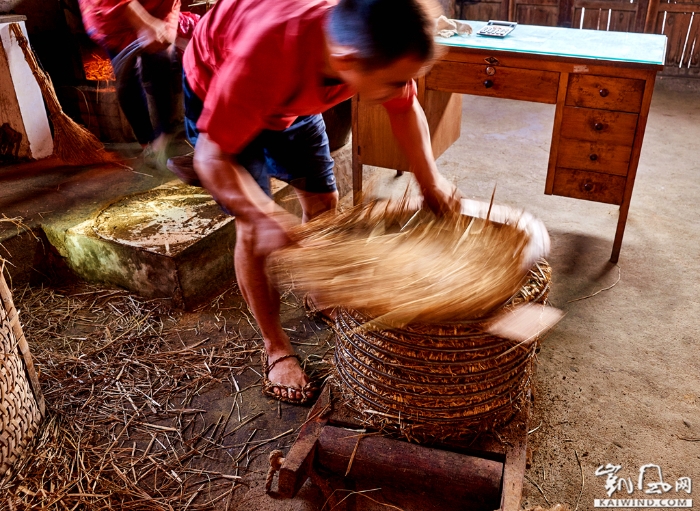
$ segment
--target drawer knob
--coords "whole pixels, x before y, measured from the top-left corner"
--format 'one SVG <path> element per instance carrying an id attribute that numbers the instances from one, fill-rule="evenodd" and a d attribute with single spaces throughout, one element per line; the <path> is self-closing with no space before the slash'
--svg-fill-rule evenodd
<path id="1" fill-rule="evenodd" d="M 488 79 L 484 81 L 484 84 L 485 88 L 492 88 L 494 84 L 494 83 L 492 80 Z"/>
<path id="2" fill-rule="evenodd" d="M 604 124 L 599 122 L 598 122 L 594 124 L 594 128 L 596 131 L 600 131 L 604 129 Z"/>
<path id="3" fill-rule="evenodd" d="M 594 153 L 589 155 L 589 159 L 592 161 L 596 161 L 598 159 L 598 155 Z"/>
<path id="4" fill-rule="evenodd" d="M 604 89 L 600 89 L 599 92 L 600 96 L 604 98 L 608 96 L 609 94 L 609 93 L 608 89 L 602 88 Z"/>
<path id="5" fill-rule="evenodd" d="M 594 188 L 594 184 L 591 182 L 590 181 L 586 181 L 582 186 L 584 191 L 589 192 L 593 191 Z"/>

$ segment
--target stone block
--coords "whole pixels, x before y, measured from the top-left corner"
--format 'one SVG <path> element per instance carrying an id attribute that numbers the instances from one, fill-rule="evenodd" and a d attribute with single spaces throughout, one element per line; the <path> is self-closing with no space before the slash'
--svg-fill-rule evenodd
<path id="1" fill-rule="evenodd" d="M 233 217 L 226 215 L 204 190 L 179 183 L 169 183 L 152 190 L 127 196 L 109 205 L 94 216 L 67 228 L 49 224 L 43 225 L 47 237 L 74 273 L 87 281 L 122 287 L 146 298 L 172 298 L 174 306 L 192 308 L 224 291 L 234 280 L 233 252 L 235 241 L 235 225 Z"/>

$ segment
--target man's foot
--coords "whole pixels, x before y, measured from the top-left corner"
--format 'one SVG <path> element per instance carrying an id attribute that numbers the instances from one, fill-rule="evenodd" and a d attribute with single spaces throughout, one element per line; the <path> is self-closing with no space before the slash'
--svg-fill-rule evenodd
<path id="1" fill-rule="evenodd" d="M 264 376 L 263 383 L 263 392 L 267 395 L 281 401 L 297 404 L 303 404 L 316 397 L 318 393 L 318 386 L 310 380 L 301 367 L 299 356 L 295 354 L 289 354 L 271 357 L 272 362 L 268 362 L 268 355 L 263 351 L 262 355 Z"/>

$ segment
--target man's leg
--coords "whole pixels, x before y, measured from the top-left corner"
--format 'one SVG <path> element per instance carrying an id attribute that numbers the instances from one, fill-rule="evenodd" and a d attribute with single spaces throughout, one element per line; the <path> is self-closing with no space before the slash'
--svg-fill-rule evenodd
<path id="1" fill-rule="evenodd" d="M 144 53 L 141 57 L 141 78 L 144 88 L 153 101 L 155 122 L 153 147 L 155 151 L 165 151 L 173 132 L 173 116 L 175 95 L 174 86 L 174 73 L 171 49 L 167 49 L 156 53 Z"/>
<path id="2" fill-rule="evenodd" d="M 134 68 L 129 70 L 124 82 L 119 84 L 117 91 L 117 95 L 120 106 L 124 114 L 132 128 L 139 143 L 144 147 L 155 139 L 155 134 L 151 123 L 147 100 L 139 74 L 138 69 Z M 109 52 L 111 59 L 115 56 L 112 52 Z"/>
<path id="3" fill-rule="evenodd" d="M 282 328 L 280 317 L 280 295 L 269 280 L 265 268 L 266 257 L 256 254 L 255 246 L 266 233 L 254 225 L 236 218 L 236 227 L 235 265 L 237 280 L 243 296 L 261 330 L 269 364 L 283 356 L 295 353 L 288 337 Z M 269 380 L 281 386 L 275 389 L 275 393 L 284 397 L 288 395 L 288 387 L 302 388 L 309 380 L 296 358 L 289 358 L 278 362 L 268 375 Z M 302 399 L 301 391 L 296 391 L 294 395 L 289 395 L 293 399 Z"/>

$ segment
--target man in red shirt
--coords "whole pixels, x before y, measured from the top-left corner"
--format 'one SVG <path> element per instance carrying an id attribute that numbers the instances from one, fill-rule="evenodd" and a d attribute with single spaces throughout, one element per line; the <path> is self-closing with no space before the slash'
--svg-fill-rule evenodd
<path id="1" fill-rule="evenodd" d="M 149 165 L 165 165 L 165 149 L 173 131 L 172 117 L 174 96 L 173 79 L 173 44 L 176 39 L 181 0 L 79 0 L 83 23 L 89 36 L 106 50 L 112 60 L 127 46 L 138 39 L 142 41 L 144 52 L 141 56 L 140 69 L 129 69 L 124 83 L 120 84 L 118 92 L 119 103 L 139 142 L 145 148 L 144 157 Z M 156 127 L 151 122 L 145 91 L 154 99 Z"/>
<path id="2" fill-rule="evenodd" d="M 234 258 L 239 286 L 261 329 L 267 354 L 264 387 L 271 397 L 299 404 L 314 396 L 316 391 L 299 365 L 295 352 L 280 322 L 280 298 L 265 274 L 266 256 L 291 242 L 286 232 L 295 219 L 275 204 L 269 194 L 269 176 L 276 176 L 294 185 L 302 205 L 304 221 L 336 206 L 338 198 L 325 128 L 319 113 L 359 92 L 365 98 L 385 105 L 396 138 L 406 154 L 429 207 L 438 212 L 455 211 L 459 206 L 459 193 L 438 173 L 431 148 L 427 120 L 416 98 L 415 77 L 419 76 L 435 57 L 433 34 L 437 12 L 427 0 L 221 0 L 200 22 L 184 55 L 184 80 L 186 131 L 195 146 L 193 174 L 171 160 L 170 168 L 184 180 L 205 187 L 222 207 L 236 217 L 237 239 Z"/>

